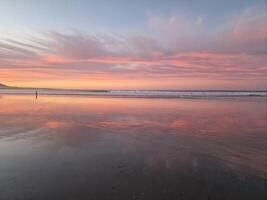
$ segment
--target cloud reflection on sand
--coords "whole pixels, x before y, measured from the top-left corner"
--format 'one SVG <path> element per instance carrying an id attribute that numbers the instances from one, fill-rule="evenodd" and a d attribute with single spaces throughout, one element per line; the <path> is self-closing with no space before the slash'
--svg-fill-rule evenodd
<path id="1" fill-rule="evenodd" d="M 4 137 L 25 133 L 42 127 L 44 134 L 54 133 L 53 137 L 59 137 L 62 141 L 67 140 L 73 134 L 76 142 L 87 143 L 86 137 L 90 134 L 119 134 L 128 136 L 127 140 L 134 141 L 134 138 L 142 141 L 146 143 L 162 143 L 161 137 L 171 138 L 172 142 L 168 141 L 168 146 L 183 146 L 193 152 L 197 150 L 201 153 L 205 153 L 243 165 L 247 165 L 258 170 L 264 170 L 261 163 L 263 162 L 266 155 L 266 148 L 264 148 L 264 143 L 267 139 L 263 131 L 267 129 L 266 118 L 266 113 L 264 109 L 266 105 L 266 101 L 260 101 L 256 103 L 247 101 L 201 100 L 179 100 L 163 99 L 105 98 L 61 97 L 42 97 L 37 101 L 30 97 L 24 96 L 5 96 L 1 101 L 1 136 Z"/>
<path id="2" fill-rule="evenodd" d="M 96 184 L 94 177 L 103 170 L 107 171 L 102 178 L 112 182 L 114 173 L 112 166 L 121 162 L 125 164 L 118 164 L 118 176 L 124 180 L 127 176 L 128 181 L 136 175 L 140 179 L 136 183 L 149 177 L 160 177 L 167 181 L 175 181 L 173 177 L 180 177 L 183 181 L 188 176 L 205 178 L 203 174 L 213 171 L 218 177 L 220 173 L 230 172 L 236 175 L 243 174 L 263 179 L 267 179 L 266 162 L 267 151 L 266 146 L 267 137 L 266 132 L 267 128 L 266 119 L 266 99 L 253 97 L 248 98 L 216 99 L 167 99 L 123 98 L 91 97 L 67 96 L 42 96 L 36 100 L 30 96 L 3 96 L 0 101 L 1 108 L 0 113 L 0 174 L 2 169 L 26 170 L 43 170 L 41 166 L 46 165 L 45 173 L 48 181 L 52 176 L 54 170 L 65 169 L 57 173 L 67 173 L 66 165 L 73 169 L 77 168 L 79 176 L 89 176 L 93 178 L 91 184 Z M 6 179 L 0 176 L 0 180 L 4 184 Z M 24 175 L 16 175 L 24 179 Z M 75 181 L 70 177 L 68 181 Z"/>

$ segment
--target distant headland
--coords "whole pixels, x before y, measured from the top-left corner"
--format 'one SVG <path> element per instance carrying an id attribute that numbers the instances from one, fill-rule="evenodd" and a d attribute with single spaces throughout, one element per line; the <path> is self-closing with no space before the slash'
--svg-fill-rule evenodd
<path id="1" fill-rule="evenodd" d="M 0 88 L 11 88 L 9 86 L 5 85 L 0 83 Z"/>

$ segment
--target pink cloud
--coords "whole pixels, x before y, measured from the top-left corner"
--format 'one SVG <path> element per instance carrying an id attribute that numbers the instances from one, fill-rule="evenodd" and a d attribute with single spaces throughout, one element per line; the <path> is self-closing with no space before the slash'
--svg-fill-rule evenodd
<path id="1" fill-rule="evenodd" d="M 69 60 L 63 57 L 55 55 L 46 55 L 43 59 L 44 61 L 50 64 L 65 64 L 70 62 Z"/>
<path id="2" fill-rule="evenodd" d="M 208 33 L 205 29 L 205 16 L 189 17 L 179 14 L 168 17 L 151 15 L 148 24 L 152 32 L 150 36 L 144 36 L 140 35 L 124 37 L 102 36 L 95 36 L 80 32 L 65 33 L 51 32 L 44 34 L 43 38 L 32 38 L 30 43 L 24 43 L 14 40 L 8 40 L 0 41 L 0 78 L 21 79 L 20 75 L 13 71 L 32 70 L 34 76 L 54 78 L 61 78 L 67 76 L 86 76 L 92 79 L 100 74 L 103 77 L 116 80 L 120 78 L 142 79 L 146 81 L 160 78 L 166 80 L 172 80 L 173 88 L 177 84 L 177 80 L 182 78 L 194 81 L 196 77 L 207 80 L 215 81 L 219 79 L 240 81 L 239 85 L 245 84 L 243 82 L 257 79 L 259 82 L 257 86 L 266 84 L 267 64 L 266 52 L 267 40 L 266 12 L 258 8 L 250 8 L 232 17 L 220 27 L 215 27 L 215 33 Z"/>
<path id="3" fill-rule="evenodd" d="M 228 26 L 224 32 L 219 33 L 217 43 L 223 48 L 224 48 L 230 52 L 236 52 L 257 53 L 266 54 L 267 48 L 267 11 L 261 8 L 254 7 L 245 10 L 238 15 L 236 15 L 228 22 Z"/>

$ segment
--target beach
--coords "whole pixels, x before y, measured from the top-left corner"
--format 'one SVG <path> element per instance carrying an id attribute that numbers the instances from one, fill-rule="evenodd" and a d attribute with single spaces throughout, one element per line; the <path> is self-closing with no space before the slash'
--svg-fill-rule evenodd
<path id="1" fill-rule="evenodd" d="M 14 199 L 18 200 L 31 199 L 77 199 L 81 200 L 94 199 L 155 199 L 250 199 L 265 200 L 267 196 L 267 101 L 266 97 L 249 96 L 241 97 L 237 96 L 212 98 L 141 98 L 117 97 L 85 95 L 41 95 L 36 99 L 34 95 L 28 95 L 0 94 L 0 200 Z"/>
<path id="2" fill-rule="evenodd" d="M 254 96 L 267 97 L 267 91 L 263 90 L 88 90 L 66 89 L 56 89 L 34 88 L 11 88 L 1 89 L 0 87 L 0 94 L 23 95 L 35 95 L 36 91 L 40 95 L 63 95 L 68 96 L 73 95 L 78 96 L 76 95 L 83 96 L 96 96 L 119 97 L 133 97 L 154 98 L 196 98 L 229 97 L 249 97 Z"/>

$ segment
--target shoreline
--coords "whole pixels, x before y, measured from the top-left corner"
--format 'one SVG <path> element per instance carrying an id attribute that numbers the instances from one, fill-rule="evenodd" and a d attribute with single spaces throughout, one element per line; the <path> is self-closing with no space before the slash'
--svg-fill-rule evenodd
<path id="1" fill-rule="evenodd" d="M 211 90 L 203 91 L 175 91 L 165 90 L 167 91 L 161 90 L 71 90 L 49 89 L 0 89 L 0 94 L 5 95 L 35 95 L 36 90 L 39 95 L 55 95 L 78 96 L 92 96 L 115 97 L 126 97 L 149 98 L 205 98 L 214 97 L 218 98 L 223 97 L 267 97 L 267 91 L 209 91 Z"/>

